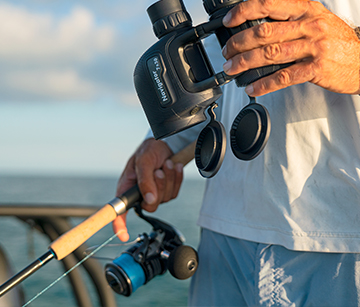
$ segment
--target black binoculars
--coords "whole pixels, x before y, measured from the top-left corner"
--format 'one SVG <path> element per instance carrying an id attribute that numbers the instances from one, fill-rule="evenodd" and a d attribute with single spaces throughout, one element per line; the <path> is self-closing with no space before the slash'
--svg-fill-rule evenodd
<path id="1" fill-rule="evenodd" d="M 222 94 L 221 86 L 235 79 L 237 86 L 242 87 L 291 64 L 271 65 L 249 70 L 238 75 L 230 76 L 222 72 L 215 73 L 202 42 L 207 36 L 215 34 L 222 48 L 233 34 L 259 24 L 273 21 L 268 18 L 246 22 L 237 27 L 231 28 L 224 27 L 222 20 L 228 11 L 243 0 L 203 0 L 203 4 L 209 16 L 209 21 L 194 27 L 190 16 L 181 0 L 160 0 L 149 7 L 147 11 L 152 23 L 154 32 L 159 40 L 144 53 L 137 64 L 134 73 L 134 82 L 137 93 L 154 135 L 156 139 L 164 138 L 200 123 L 206 120 L 206 111 Z M 270 120 L 267 110 L 253 99 L 244 113 L 240 114 L 234 122 L 231 143 L 234 154 L 240 159 L 249 160 L 257 156 L 263 149 L 269 136 L 270 128 Z M 210 177 L 216 173 L 223 156 L 223 146 L 219 149 L 214 149 L 215 143 L 223 143 L 222 138 L 223 134 L 221 125 L 215 128 L 212 124 L 198 142 L 196 155 L 200 156 L 196 161 L 201 174 L 206 177 Z M 203 141 L 208 144 L 204 147 L 211 148 L 212 153 L 207 152 L 203 154 Z"/>

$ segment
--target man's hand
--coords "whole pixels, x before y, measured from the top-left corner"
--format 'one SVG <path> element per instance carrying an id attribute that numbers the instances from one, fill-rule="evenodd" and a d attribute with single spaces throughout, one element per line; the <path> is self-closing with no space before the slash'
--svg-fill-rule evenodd
<path id="1" fill-rule="evenodd" d="M 296 63 L 269 76 L 261 79 L 246 87 L 246 92 L 251 96 L 259 96 L 296 84 L 304 83 L 308 81 L 334 92 L 350 94 L 360 94 L 360 42 L 353 29 L 338 17 L 326 9 L 320 2 L 305 0 L 248 0 L 237 5 L 224 17 L 223 22 L 226 27 L 234 27 L 243 23 L 247 20 L 253 20 L 268 17 L 278 21 L 261 24 L 238 33 L 229 39 L 223 50 L 223 54 L 227 61 L 224 65 L 224 71 L 230 75 L 238 74 L 247 70 L 273 64 L 287 63 L 295 61 Z"/>
<path id="2" fill-rule="evenodd" d="M 166 202 L 177 197 L 183 177 L 183 164 L 175 164 L 169 159 L 173 154 L 169 147 L 165 142 L 153 139 L 149 139 L 144 141 L 129 160 L 118 182 L 116 195 L 119 196 L 137 183 L 143 197 L 142 208 L 147 211 L 152 212 L 156 210 L 160 203 Z M 126 242 L 129 238 L 126 226 L 126 213 L 114 219 L 113 226 L 114 232 L 119 234 L 119 239 Z"/>

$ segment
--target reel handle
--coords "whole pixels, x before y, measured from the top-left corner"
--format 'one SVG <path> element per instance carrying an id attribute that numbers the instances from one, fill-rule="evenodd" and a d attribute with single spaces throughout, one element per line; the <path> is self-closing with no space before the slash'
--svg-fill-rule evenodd
<path id="1" fill-rule="evenodd" d="M 136 185 L 120 196 L 111 201 L 105 205 L 98 211 L 84 221 L 67 232 L 51 243 L 49 247 L 54 254 L 57 260 L 61 260 L 62 259 L 71 253 L 98 231 L 111 222 L 119 215 L 124 213 L 131 208 L 142 199 L 138 186 Z M 187 164 L 194 158 L 195 142 L 194 142 L 170 158 L 175 163 L 181 163 L 185 166 Z"/>
<path id="2" fill-rule="evenodd" d="M 168 269 L 172 276 L 178 279 L 182 280 L 190 278 L 194 274 L 197 269 L 198 265 L 198 255 L 196 251 L 192 247 L 184 245 L 180 245 L 172 251 L 168 260 Z"/>

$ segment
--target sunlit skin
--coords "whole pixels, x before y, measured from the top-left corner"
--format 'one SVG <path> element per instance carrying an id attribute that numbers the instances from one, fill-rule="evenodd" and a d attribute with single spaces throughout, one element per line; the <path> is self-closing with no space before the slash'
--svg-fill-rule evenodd
<path id="1" fill-rule="evenodd" d="M 251 0 L 237 4 L 224 18 L 223 22 L 225 26 L 230 27 L 238 26 L 246 21 L 268 17 L 282 22 L 265 23 L 238 33 L 229 39 L 223 50 L 223 55 L 227 61 L 224 65 L 224 69 L 227 74 L 232 75 L 240 73 L 250 69 L 272 64 L 286 63 L 296 61 L 295 64 L 257 81 L 247 87 L 246 92 L 252 96 L 260 96 L 296 84 L 310 82 L 334 92 L 349 94 L 360 94 L 360 42 L 353 28 L 328 10 L 320 2 L 304 0 Z"/>
<path id="2" fill-rule="evenodd" d="M 183 177 L 183 164 L 175 164 L 169 159 L 173 154 L 169 147 L 165 142 L 151 138 L 142 143 L 128 162 L 118 182 L 116 195 L 119 196 L 137 183 L 144 199 L 141 205 L 143 209 L 149 212 L 154 212 L 161 203 L 167 202 L 177 197 Z M 115 219 L 113 223 L 113 228 L 115 233 L 119 232 L 118 236 L 120 240 L 127 241 L 129 237 L 126 226 L 126 213 Z"/>

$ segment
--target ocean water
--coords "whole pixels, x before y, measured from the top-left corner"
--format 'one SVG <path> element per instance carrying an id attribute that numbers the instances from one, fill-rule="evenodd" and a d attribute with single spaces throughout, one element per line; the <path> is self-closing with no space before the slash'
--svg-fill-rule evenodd
<path id="1" fill-rule="evenodd" d="M 113 198 L 116 185 L 117 178 L 81 178 L 71 177 L 67 178 L 55 177 L 11 177 L 0 177 L 0 204 L 44 204 L 50 206 L 61 204 L 67 205 L 72 204 L 94 207 L 103 205 Z M 47 237 L 17 218 L 0 216 L 0 243 L 10 260 L 14 271 L 18 272 L 48 250 L 49 241 Z M 200 179 L 186 179 L 177 199 L 161 206 L 153 215 L 178 228 L 184 235 L 186 239 L 186 244 L 196 248 L 199 240 L 199 228 L 196 223 L 204 187 L 204 181 Z M 163 275 L 157 276 L 147 284 L 141 287 L 129 297 L 125 297 L 115 294 L 118 306 L 186 306 L 188 289 L 190 280 L 177 280 L 168 272 Z M 53 260 L 21 284 L 25 294 L 26 302 L 64 273 L 59 261 Z M 65 277 L 33 302 L 30 306 L 44 307 L 77 306 L 76 302 L 72 294 L 69 281 Z M 151 232 L 151 226 L 139 218 L 131 211 L 128 215 L 128 227 L 131 240 L 135 239 L 138 234 Z M 110 224 L 88 240 L 87 246 L 99 245 L 113 234 Z M 100 256 L 114 257 L 113 255 L 126 249 L 130 246 L 124 247 L 106 247 L 100 252 Z M 93 306 L 100 306 L 95 294 L 92 298 Z M 74 225 L 82 221 L 78 217 L 71 220 Z M 86 284 L 90 292 L 95 292 L 90 282 Z M 102 266 L 111 261 L 99 260 Z M 114 243 L 121 243 L 116 238 Z"/>

